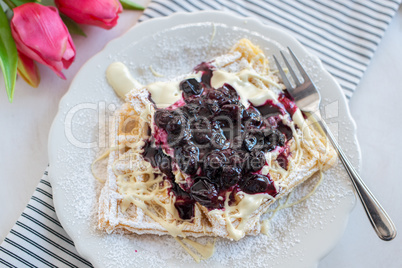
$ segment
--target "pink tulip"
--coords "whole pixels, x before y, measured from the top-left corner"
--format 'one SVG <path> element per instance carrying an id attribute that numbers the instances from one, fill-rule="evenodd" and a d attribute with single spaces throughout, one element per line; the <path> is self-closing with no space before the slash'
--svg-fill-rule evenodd
<path id="1" fill-rule="evenodd" d="M 18 58 L 18 62 L 17 71 L 20 77 L 21 77 L 30 85 L 35 88 L 37 88 L 40 82 L 40 76 L 39 71 L 35 63 L 32 59 L 27 57 L 23 54 L 19 53 Z"/>
<path id="2" fill-rule="evenodd" d="M 97 26 L 107 29 L 110 29 L 116 25 L 119 17 L 118 14 L 122 12 L 122 6 L 118 0 L 55 0 L 55 3 L 61 13 L 65 14 L 76 22 L 81 24 L 85 24 Z"/>
<path id="3" fill-rule="evenodd" d="M 56 8 L 44 6 L 36 3 L 27 3 L 13 9 L 14 15 L 10 24 L 13 37 L 16 42 L 17 50 L 22 54 L 32 59 L 49 67 L 64 80 L 66 78 L 61 71 L 63 68 L 67 69 L 71 64 L 75 57 L 75 47 L 68 31 L 61 19 Z"/>

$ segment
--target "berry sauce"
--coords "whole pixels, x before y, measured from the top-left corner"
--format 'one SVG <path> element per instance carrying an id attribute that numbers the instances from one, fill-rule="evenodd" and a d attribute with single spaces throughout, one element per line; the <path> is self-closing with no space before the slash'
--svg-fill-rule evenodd
<path id="1" fill-rule="evenodd" d="M 240 102 L 240 98 L 235 89 L 228 83 L 217 89 L 211 87 L 211 78 L 213 74 L 213 69 L 208 63 L 201 63 L 194 70 L 202 72 L 201 83 L 193 78 L 183 80 L 180 84 L 182 99 L 165 109 L 156 109 L 154 117 L 154 135 L 144 148 L 143 157 L 154 166 L 159 168 L 171 185 L 170 192 L 174 194 L 176 198 L 175 206 L 180 217 L 185 220 L 194 218 L 194 206 L 196 202 L 210 209 L 223 209 L 227 193 L 231 193 L 229 202 L 239 190 L 248 194 L 267 193 L 272 196 L 276 196 L 277 191 L 270 176 L 261 174 L 262 166 L 267 165 L 264 153 L 276 150 L 280 153 L 276 161 L 282 168 L 287 169 L 289 153 L 288 142 L 293 137 L 291 129 L 282 123 L 280 116 L 286 114 L 293 115 L 297 108 L 294 102 L 286 92 L 279 95 L 278 104 L 269 99 L 265 104 L 258 107 L 251 105 L 247 108 Z M 185 183 L 176 184 L 173 172 L 179 169 L 188 176 Z"/>

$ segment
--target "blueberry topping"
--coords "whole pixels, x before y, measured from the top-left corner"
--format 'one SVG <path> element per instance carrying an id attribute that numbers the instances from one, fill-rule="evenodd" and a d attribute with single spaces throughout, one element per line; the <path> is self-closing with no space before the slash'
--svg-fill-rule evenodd
<path id="1" fill-rule="evenodd" d="M 170 120 L 174 119 L 173 118 L 173 116 L 170 111 L 169 111 L 165 109 L 160 109 L 155 112 L 155 122 L 158 127 L 165 129 Z"/>
<path id="2" fill-rule="evenodd" d="M 194 175 L 196 172 L 198 168 L 199 154 L 199 148 L 192 143 L 191 142 L 186 145 L 182 147 L 175 150 L 175 159 L 181 170 L 185 173 L 190 175 Z"/>
<path id="3" fill-rule="evenodd" d="M 272 100 L 268 100 L 264 105 L 256 107 L 256 109 L 260 112 L 262 116 L 267 117 L 274 116 L 280 114 L 282 114 L 281 111 L 280 107 L 276 106 L 278 105 L 273 104 Z"/>
<path id="4" fill-rule="evenodd" d="M 288 140 L 292 139 L 293 135 L 293 133 L 290 127 L 285 125 L 284 125 L 281 121 L 278 125 L 277 129 L 286 136 L 287 141 Z"/>
<path id="5" fill-rule="evenodd" d="M 275 196 L 277 192 L 274 186 L 271 181 L 267 176 L 258 174 L 252 174 L 248 176 L 247 176 L 241 186 L 241 190 L 248 194 L 267 193 L 271 195 L 271 196 Z"/>
<path id="6" fill-rule="evenodd" d="M 223 164 L 227 161 L 225 155 L 219 152 L 214 152 L 210 153 L 204 157 L 203 170 L 204 174 L 209 178 L 213 180 L 215 180 L 220 177 L 220 176 L 222 172 L 222 168 Z"/>
<path id="7" fill-rule="evenodd" d="M 196 79 L 192 78 L 191 78 L 181 82 L 179 86 L 181 90 L 185 93 L 185 95 L 191 96 L 192 95 L 199 95 L 202 93 L 203 89 L 200 84 Z"/>
<path id="8" fill-rule="evenodd" d="M 250 152 L 252 151 L 255 146 L 256 146 L 258 142 L 257 138 L 253 135 L 248 135 L 244 138 L 243 143 L 243 145 L 246 150 Z"/>
<path id="9" fill-rule="evenodd" d="M 212 133 L 211 126 L 210 122 L 204 119 L 205 120 L 200 119 L 202 120 L 195 121 L 192 127 L 192 133 L 193 139 L 196 144 L 205 144 L 211 141 Z"/>
<path id="10" fill-rule="evenodd" d="M 247 166 L 247 170 L 251 172 L 255 172 L 261 170 L 263 166 L 264 166 L 266 162 L 265 155 L 262 151 L 252 151 L 248 156 Z"/>
<path id="11" fill-rule="evenodd" d="M 219 204 L 217 204 L 218 198 L 218 191 L 216 185 L 211 182 L 206 178 L 204 177 L 199 177 L 195 179 L 195 182 L 190 189 L 191 195 L 194 200 L 202 205 L 209 207 L 215 207 Z"/>
<path id="12" fill-rule="evenodd" d="M 162 149 L 160 148 L 159 147 L 157 154 L 155 154 L 155 160 L 156 166 L 158 166 L 162 173 L 163 173 L 169 177 L 167 178 L 173 178 L 174 176 L 172 170 L 171 161 L 171 157 L 163 153 Z"/>
<path id="13" fill-rule="evenodd" d="M 250 152 L 254 150 L 262 150 L 264 145 L 264 134 L 259 131 L 255 131 L 247 133 L 246 134 L 243 140 L 243 145 L 246 150 Z"/>
<path id="14" fill-rule="evenodd" d="M 277 192 L 269 175 L 256 174 L 266 165 L 265 153 L 282 148 L 276 160 L 282 168 L 287 169 L 289 153 L 287 142 L 293 138 L 292 129 L 282 122 L 282 115 L 288 114 L 292 115 L 297 109 L 292 99 L 284 93 L 279 95 L 279 102 L 274 103 L 270 99 L 263 105 L 256 107 L 250 104 L 247 110 L 240 101 L 237 91 L 230 84 L 225 84 L 221 87 L 216 89 L 211 87 L 212 68 L 208 63 L 202 63 L 195 69 L 203 74 L 200 82 L 193 78 L 183 80 L 179 86 L 183 93 L 184 104 L 178 102 L 178 108 L 156 109 L 154 120 L 156 127 L 166 130 L 167 136 L 163 131 L 159 137 L 152 137 L 144 147 L 143 157 L 164 174 L 164 178 L 170 182 L 171 186 L 170 190 L 176 197 L 175 207 L 181 219 L 190 220 L 194 217 L 194 204 L 197 202 L 209 209 L 221 209 L 227 194 L 231 192 L 229 202 L 235 202 L 235 193 L 240 190 L 249 194 L 266 193 L 275 196 Z M 181 184 L 176 184 L 173 172 L 177 167 L 186 175 L 186 181 Z M 165 144 L 173 150 L 174 158 L 166 154 L 158 144 Z"/>
<path id="15" fill-rule="evenodd" d="M 222 189 L 227 189 L 234 185 L 238 183 L 241 178 L 241 169 L 237 167 L 233 166 L 225 166 L 222 168 L 222 172 L 220 178 L 220 185 Z"/>
<path id="16" fill-rule="evenodd" d="M 242 111 L 242 107 L 236 104 L 225 104 L 227 105 L 223 105 L 219 113 L 219 115 L 226 117 L 228 117 L 230 121 L 236 121 L 239 119 L 240 119 Z"/>
<path id="17" fill-rule="evenodd" d="M 175 202 L 175 207 L 178 213 L 180 218 L 184 220 L 189 220 L 193 218 L 194 216 L 194 203 L 179 202 Z"/>
<path id="18" fill-rule="evenodd" d="M 262 118 L 261 114 L 257 109 L 252 106 L 251 106 L 246 110 L 244 110 L 243 115 L 243 124 L 247 127 L 260 127 L 262 123 Z"/>
<path id="19" fill-rule="evenodd" d="M 264 133 L 265 139 L 265 148 L 269 151 L 270 151 L 274 150 L 276 146 L 283 146 L 285 143 L 285 135 L 284 135 L 280 132 L 279 131 L 274 129 L 275 130 L 269 130 L 269 131 Z"/>
<path id="20" fill-rule="evenodd" d="M 276 160 L 281 167 L 286 170 L 288 169 L 288 161 L 287 157 L 283 154 L 279 154 L 281 155 L 278 155 Z"/>
<path id="21" fill-rule="evenodd" d="M 230 86 L 228 87 L 222 87 L 215 90 L 210 91 L 207 96 L 208 99 L 216 101 L 219 106 L 221 107 L 225 104 L 230 104 L 239 102 L 238 101 L 238 99 L 236 91 L 230 89 L 234 89 Z"/>
<path id="22" fill-rule="evenodd" d="M 186 119 L 197 118 L 199 115 L 200 108 L 201 104 L 201 101 L 197 99 L 195 100 L 193 100 L 181 108 L 183 112 L 183 114 L 188 118 Z"/>
<path id="23" fill-rule="evenodd" d="M 176 135 L 181 133 L 186 123 L 185 118 L 181 115 L 174 115 L 172 119 L 167 123 L 165 130 L 170 134 Z"/>
<path id="24" fill-rule="evenodd" d="M 236 151 L 229 157 L 228 161 L 229 165 L 238 168 L 241 172 L 244 168 L 247 160 L 247 153 L 243 151 Z"/>
<path id="25" fill-rule="evenodd" d="M 216 132 L 212 134 L 211 143 L 212 147 L 218 149 L 224 149 L 229 148 L 230 144 L 230 141 L 227 140 L 225 136 L 222 132 Z"/>

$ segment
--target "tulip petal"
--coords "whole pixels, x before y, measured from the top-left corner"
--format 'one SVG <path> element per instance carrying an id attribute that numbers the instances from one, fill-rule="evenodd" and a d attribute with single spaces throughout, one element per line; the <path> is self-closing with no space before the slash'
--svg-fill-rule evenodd
<path id="1" fill-rule="evenodd" d="M 118 0 L 94 0 L 90 1 L 72 0 L 55 0 L 55 3 L 58 8 L 60 12 L 66 15 L 78 23 L 92 25 L 101 27 L 107 29 L 114 27 L 117 23 L 117 19 L 119 18 L 118 14 L 122 12 L 122 6 Z"/>
<path id="2" fill-rule="evenodd" d="M 24 79 L 28 84 L 35 88 L 39 86 L 40 80 L 40 75 L 37 66 L 33 60 L 20 53 L 19 52 L 18 59 L 18 68 L 17 66 L 18 75 Z"/>
<path id="3" fill-rule="evenodd" d="M 56 8 L 44 6 L 34 3 L 28 3 L 14 9 L 14 15 L 10 24 L 13 36 L 16 42 L 18 51 L 30 58 L 49 67 L 59 76 L 65 80 L 65 76 L 62 74 L 61 70 L 70 66 L 75 57 L 75 48 L 67 28 L 62 21 Z"/>
<path id="4" fill-rule="evenodd" d="M 18 33 L 21 39 L 24 40 L 24 45 L 34 50 L 41 50 L 41 55 L 52 60 L 61 60 L 63 53 L 63 46 L 65 45 L 67 37 L 64 29 L 61 24 L 54 23 L 54 20 L 58 18 L 58 14 L 55 8 L 47 7 L 47 8 L 37 4 L 26 4 L 14 9 L 13 26 L 18 29 Z M 42 8 L 27 8 L 32 5 Z"/>

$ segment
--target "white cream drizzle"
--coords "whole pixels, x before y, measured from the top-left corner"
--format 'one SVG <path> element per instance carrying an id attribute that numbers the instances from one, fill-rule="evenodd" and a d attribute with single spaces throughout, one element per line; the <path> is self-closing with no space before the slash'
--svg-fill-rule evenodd
<path id="1" fill-rule="evenodd" d="M 252 78 L 257 78 L 264 83 L 271 84 L 275 86 L 280 87 L 276 83 L 257 74 L 254 70 L 250 69 L 245 69 L 237 73 L 230 73 L 225 71 L 219 70 L 214 70 L 211 80 L 211 86 L 215 88 L 222 87 L 225 83 L 229 84 L 236 90 L 240 97 L 240 100 L 244 106 L 249 107 L 249 101 L 255 106 L 259 106 L 264 104 L 268 100 L 278 100 L 278 95 L 274 91 L 258 87 L 251 82 Z"/>
<path id="2" fill-rule="evenodd" d="M 269 199 L 274 199 L 273 197 L 267 194 L 256 194 L 252 195 L 241 192 L 241 194 L 243 197 L 236 205 L 230 206 L 229 203 L 230 197 L 231 192 L 226 193 L 226 198 L 224 206 L 224 210 L 212 210 L 208 213 L 212 215 L 215 214 L 222 215 L 226 222 L 227 226 L 227 230 L 229 234 L 229 237 L 237 241 L 243 237 L 248 230 L 247 221 L 252 217 L 256 210 L 260 207 L 262 203 Z"/>
<path id="3" fill-rule="evenodd" d="M 153 69 L 152 65 L 150 65 L 149 68 L 153 75 L 157 77 L 163 77 L 165 76 L 157 72 Z"/>
<path id="4" fill-rule="evenodd" d="M 126 65 L 120 62 L 116 62 L 109 65 L 106 71 L 106 77 L 109 84 L 120 98 L 124 99 L 126 94 L 133 89 L 138 89 L 144 87 L 132 77 Z"/>
<path id="5" fill-rule="evenodd" d="M 153 101 L 154 101 L 158 108 L 164 108 L 168 107 L 174 103 L 182 98 L 182 95 L 179 88 L 179 82 L 175 81 L 171 81 L 173 82 L 157 82 L 150 84 L 147 86 L 147 90 L 151 93 L 151 97 Z"/>

